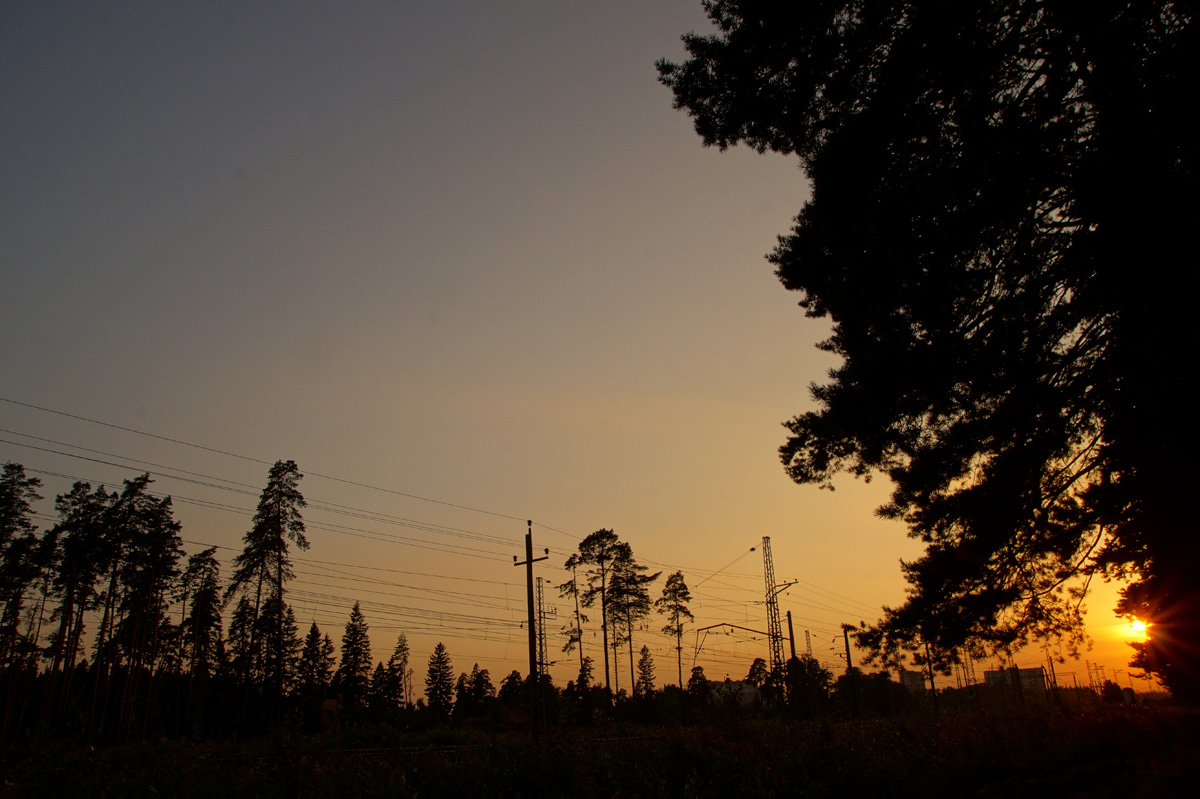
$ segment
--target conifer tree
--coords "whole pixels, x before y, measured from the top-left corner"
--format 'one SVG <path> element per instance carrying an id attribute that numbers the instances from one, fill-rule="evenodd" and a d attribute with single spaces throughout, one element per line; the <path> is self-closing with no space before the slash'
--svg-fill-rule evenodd
<path id="1" fill-rule="evenodd" d="M 662 573 L 645 574 L 648 569 L 634 560 L 631 546 L 624 542 L 616 549 L 607 597 L 609 604 L 609 615 L 614 628 L 613 642 L 615 651 L 616 645 L 623 642 L 628 646 L 631 684 L 636 691 L 636 674 L 633 653 L 633 633 L 637 622 L 649 615 L 652 606 L 648 588 Z"/>
<path id="2" fill-rule="evenodd" d="M 257 671 L 261 658 L 258 651 L 262 646 L 262 642 L 253 635 L 256 618 L 254 608 L 249 598 L 244 595 L 239 598 L 230 618 L 226 643 L 226 647 L 229 657 L 229 666 L 236 681 L 248 688 L 257 683 L 261 675 Z"/>
<path id="3" fill-rule="evenodd" d="M 654 662 L 648 646 L 643 645 L 640 651 L 640 655 L 637 666 L 637 676 L 635 684 L 635 695 L 644 698 L 652 697 L 655 689 L 654 682 Z"/>
<path id="4" fill-rule="evenodd" d="M 187 615 L 184 621 L 183 649 L 182 656 L 189 674 L 195 677 L 207 677 L 214 673 L 217 666 L 222 627 L 220 585 L 220 568 L 216 558 L 216 546 L 190 556 L 182 579 L 183 591 L 183 604 Z"/>
<path id="5" fill-rule="evenodd" d="M 605 670 L 605 688 L 611 686 L 611 675 L 608 649 L 610 645 L 611 619 L 608 612 L 609 604 L 607 597 L 608 581 L 621 543 L 612 529 L 600 529 L 590 534 L 579 543 L 578 552 L 572 554 L 564 564 L 564 568 L 573 571 L 583 567 L 592 567 L 587 575 L 586 588 L 573 580 L 558 587 L 561 594 L 574 597 L 585 607 L 592 607 L 599 601 L 601 609 L 601 625 Z"/>
<path id="6" fill-rule="evenodd" d="M 496 690 L 492 683 L 487 669 L 480 669 L 476 662 L 470 673 L 460 673 L 455 690 L 456 702 L 454 708 L 455 717 L 467 718 L 485 714 L 491 701 L 496 698 Z"/>
<path id="7" fill-rule="evenodd" d="M 501 680 L 498 697 L 503 704 L 510 707 L 518 707 L 528 704 L 528 693 L 525 688 L 525 680 L 519 671 L 514 669 L 511 673 Z M 586 658 L 590 665 L 591 659 Z"/>
<path id="8" fill-rule="evenodd" d="M 337 681 L 343 696 L 344 706 L 352 715 L 366 698 L 371 672 L 372 658 L 367 624 L 357 601 L 353 607 L 342 638 L 341 660 L 337 674 Z"/>
<path id="9" fill-rule="evenodd" d="M 32 519 L 33 503 L 43 498 L 35 490 L 41 486 L 40 479 L 26 477 L 24 466 L 8 461 L 0 475 L 0 670 L 19 657 L 24 647 L 19 645 L 18 636 L 25 595 L 40 573 L 38 561 L 38 539 Z"/>
<path id="10" fill-rule="evenodd" d="M 439 641 L 430 657 L 425 681 L 428 704 L 429 708 L 441 719 L 448 718 L 453 707 L 454 680 L 452 663 L 447 651 L 443 644 Z"/>
<path id="11" fill-rule="evenodd" d="M 164 640 L 168 640 L 176 634 L 169 613 L 171 597 L 180 574 L 179 563 L 183 555 L 180 535 L 181 525 L 174 517 L 171 497 L 157 500 L 147 494 L 147 485 L 151 482 L 146 475 L 146 481 L 137 490 L 137 496 L 122 507 L 128 537 L 124 551 L 124 560 L 119 573 L 119 600 L 116 604 L 120 617 L 113 629 L 114 637 L 131 668 L 148 667 L 152 670 L 159 658 Z"/>
<path id="12" fill-rule="evenodd" d="M 390 708 L 406 708 L 410 701 L 409 689 L 411 678 L 411 670 L 408 665 L 410 652 L 405 633 L 399 633 L 396 645 L 386 665 L 387 687 L 384 698 Z"/>
<path id="13" fill-rule="evenodd" d="M 37 559 L 39 540 L 33 532 L 26 532 L 11 539 L 0 557 L 0 671 L 13 662 L 20 661 L 22 652 L 26 648 L 20 638 L 20 624 L 27 591 L 40 574 Z"/>
<path id="14" fill-rule="evenodd" d="M 667 624 L 662 628 L 662 632 L 672 635 L 676 640 L 678 674 L 679 686 L 683 688 L 682 669 L 682 636 L 685 623 L 695 618 L 687 606 L 692 597 L 680 570 L 668 576 L 660 598 L 654 602 L 658 613 L 667 616 Z"/>
<path id="15" fill-rule="evenodd" d="M 763 2 L 716 0 L 703 3 L 716 31 L 685 34 L 686 62 L 659 61 L 659 74 L 706 144 L 795 155 L 812 183 L 811 195 L 768 260 L 809 317 L 830 319 L 830 335 L 816 346 L 839 359 L 824 385 L 812 385 L 812 406 L 785 423 L 789 433 L 778 454 L 796 482 L 830 487 L 836 474 L 887 475 L 894 489 L 878 515 L 904 523 L 926 552 L 903 565 L 907 599 L 858 636 L 859 643 L 891 664 L 929 645 L 938 666 L 948 666 L 962 645 L 982 645 L 997 655 L 1043 639 L 1073 654 L 1087 641 L 1080 605 L 1094 575 L 1127 579 L 1116 612 L 1149 623 L 1130 666 L 1158 674 L 1177 696 L 1200 702 L 1200 583 L 1192 572 L 1200 557 L 1193 494 L 1200 479 L 1200 432 L 1192 423 L 1200 376 L 1189 364 L 1199 342 L 1193 301 L 1200 288 L 1194 240 L 1198 187 L 1195 113 L 1197 5 L 1170 0 L 1109 3 L 1005 2 Z"/>
<path id="16" fill-rule="evenodd" d="M 581 694 L 585 694 L 592 686 L 594 678 L 593 673 L 593 660 L 589 657 L 585 657 L 582 662 L 577 678 L 576 683 L 577 687 Z"/>
<path id="17" fill-rule="evenodd" d="M 761 687 L 767 682 L 769 675 L 769 671 L 766 662 L 764 658 L 754 658 L 749 671 L 744 681 L 749 684 L 755 687 Z"/>
<path id="18" fill-rule="evenodd" d="M 298 682 L 300 690 L 306 697 L 313 698 L 320 697 L 330 685 L 333 673 L 334 661 L 333 643 L 327 635 L 323 637 L 315 621 L 311 625 L 304 641 L 298 667 Z"/>
<path id="19" fill-rule="evenodd" d="M 265 601 L 273 595 L 283 601 L 285 582 L 294 576 L 288 554 L 288 541 L 294 542 L 299 549 L 307 550 L 309 546 L 301 513 L 306 503 L 297 486 L 302 478 L 295 461 L 276 461 L 269 471 L 268 482 L 261 495 L 251 528 L 243 537 L 244 551 L 234 559 L 235 570 L 225 597 L 241 592 L 245 596 L 252 594 L 253 619 L 257 621 Z M 277 614 L 277 624 L 274 631 L 276 651 L 283 649 L 283 615 Z M 258 624 L 251 626 L 250 651 L 258 652 Z M 280 697 L 283 689 L 282 660 L 277 663 L 275 678 Z"/>
<path id="20" fill-rule="evenodd" d="M 280 681 L 285 695 L 290 693 L 296 681 L 298 662 L 302 645 L 298 635 L 298 629 L 293 610 L 286 603 L 282 603 L 282 620 L 280 616 L 280 608 L 281 604 L 276 596 L 271 596 L 265 603 L 257 621 L 258 637 L 262 642 L 263 661 L 262 670 L 263 675 L 275 675 Z M 282 625 L 283 639 L 278 638 L 277 632 Z"/>
<path id="21" fill-rule="evenodd" d="M 180 626 L 178 644 L 178 671 L 188 674 L 185 725 L 190 730 L 194 724 L 192 711 L 194 704 L 198 715 L 203 715 L 203 699 L 208 679 L 215 674 L 220 666 L 223 653 L 222 643 L 221 593 L 219 581 L 219 565 L 216 559 L 216 547 L 211 547 L 189 557 L 181 581 L 181 600 L 184 616 Z"/>
<path id="22" fill-rule="evenodd" d="M 32 504 L 43 498 L 36 491 L 42 484 L 40 478 L 27 478 L 23 465 L 11 462 L 6 462 L 0 475 L 0 549 L 4 548 L 14 539 L 28 533 L 33 533 L 36 528 L 31 519 L 33 511 Z"/>
<path id="23" fill-rule="evenodd" d="M 384 721 L 395 706 L 387 701 L 388 689 L 388 676 L 386 666 L 381 661 L 376 664 L 370 678 L 367 693 L 367 705 L 375 722 Z"/>
<path id="24" fill-rule="evenodd" d="M 51 704 L 61 698 L 62 687 L 69 684 L 82 639 L 85 613 L 95 608 L 97 598 L 96 585 L 104 571 L 104 514 L 117 499 L 117 495 L 108 493 L 103 486 L 93 490 L 87 482 L 76 482 L 68 493 L 57 496 L 55 504 L 59 519 L 54 531 L 59 550 L 55 562 L 55 573 L 51 584 L 52 594 L 58 605 L 50 617 L 59 624 L 51 636 L 50 649 L 51 670 L 56 676 L 61 670 L 62 678 L 54 677 L 42 710 L 49 713 Z"/>

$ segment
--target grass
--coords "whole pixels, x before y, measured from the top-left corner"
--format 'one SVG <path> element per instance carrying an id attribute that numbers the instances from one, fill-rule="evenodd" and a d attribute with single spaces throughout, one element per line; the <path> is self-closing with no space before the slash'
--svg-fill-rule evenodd
<path id="1" fill-rule="evenodd" d="M 758 720 L 707 726 L 569 728 L 552 731 L 535 747 L 524 734 L 437 729 L 420 735 L 366 728 L 323 737 L 227 744 L 157 742 L 102 749 L 43 746 L 10 747 L 0 752 L 3 796 L 349 796 L 709 797 L 973 795 L 1003 797 L 1050 792 L 1055 796 L 1120 797 L 1190 795 L 1200 754 L 1200 714 L 1170 708 L 1099 707 L 1069 714 L 963 715 L 864 721 L 795 723 Z"/>

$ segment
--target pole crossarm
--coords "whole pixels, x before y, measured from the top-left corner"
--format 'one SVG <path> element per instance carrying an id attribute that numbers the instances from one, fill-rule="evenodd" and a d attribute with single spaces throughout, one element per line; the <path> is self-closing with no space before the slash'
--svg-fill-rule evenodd
<path id="1" fill-rule="evenodd" d="M 776 587 L 772 595 L 773 597 L 778 595 L 786 589 L 794 585 L 798 584 L 799 580 L 795 580 L 783 584 Z"/>
<path id="2" fill-rule="evenodd" d="M 757 630 L 734 624 L 728 623 L 719 623 L 695 629 L 697 633 L 702 632 L 720 627 L 728 627 L 745 631 L 764 636 L 768 635 L 768 633 L 763 631 Z"/>

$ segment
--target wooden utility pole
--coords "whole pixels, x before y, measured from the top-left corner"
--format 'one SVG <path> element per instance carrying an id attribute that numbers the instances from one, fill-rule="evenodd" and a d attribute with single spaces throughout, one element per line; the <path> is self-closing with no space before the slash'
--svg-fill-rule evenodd
<path id="1" fill-rule="evenodd" d="M 532 734 L 535 738 L 539 736 L 541 722 L 540 705 L 540 678 L 538 664 L 537 627 L 534 599 L 533 563 L 548 558 L 548 547 L 543 557 L 533 559 L 532 538 L 532 520 L 527 520 L 528 529 L 525 538 L 525 561 L 517 561 L 517 556 L 513 556 L 515 566 L 526 566 L 527 585 L 528 641 L 530 669 L 529 673 L 531 720 Z"/>
<path id="2" fill-rule="evenodd" d="M 852 625 L 843 623 L 842 626 L 845 642 L 845 648 L 847 667 L 847 677 L 849 684 L 852 702 L 852 708 L 854 716 L 858 716 L 858 710 L 855 681 L 851 657 L 851 653 L 848 635 L 850 630 L 855 629 Z"/>
<path id="3" fill-rule="evenodd" d="M 578 637 L 577 645 L 579 650 L 580 668 L 580 676 L 584 671 L 584 656 L 582 648 L 583 635 L 579 599 L 579 595 L 576 571 L 576 566 L 572 564 L 572 580 L 575 605 L 575 619 L 576 633 Z"/>

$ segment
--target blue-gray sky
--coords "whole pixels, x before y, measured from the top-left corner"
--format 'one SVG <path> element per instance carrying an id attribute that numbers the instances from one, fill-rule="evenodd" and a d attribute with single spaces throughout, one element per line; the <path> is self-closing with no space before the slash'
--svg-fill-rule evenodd
<path id="1" fill-rule="evenodd" d="M 784 596 L 784 608 L 809 621 L 828 661 L 827 631 L 904 597 L 898 561 L 919 551 L 899 527 L 872 517 L 887 487 L 845 481 L 834 494 L 791 485 L 775 458 L 784 419 L 810 407 L 807 386 L 834 364 L 812 347 L 828 328 L 802 314 L 763 258 L 807 197 L 807 185 L 795 159 L 705 149 L 654 74 L 656 57 L 682 58 L 680 33 L 709 28 L 698 2 L 470 2 L 8 4 L 0 13 L 0 108 L 1 396 L 264 460 L 294 458 L 303 470 L 487 511 L 486 515 L 308 476 L 302 485 L 308 498 L 512 541 L 481 558 L 362 538 L 366 529 L 461 543 L 469 539 L 354 517 L 356 531 L 312 528 L 312 559 L 476 578 L 486 632 L 458 632 L 394 608 L 463 610 L 437 594 L 448 582 L 409 575 L 405 590 L 363 582 L 363 569 L 301 574 L 296 604 L 336 638 L 354 599 L 362 598 L 379 658 L 404 628 L 420 661 L 442 637 L 460 669 L 477 659 L 497 673 L 522 667 L 520 575 L 509 564 L 529 517 L 557 567 L 575 539 L 610 526 L 642 556 L 699 581 L 771 535 L 778 575 L 822 588 Z M 119 483 L 134 459 L 261 486 L 266 466 L 0 402 L 0 458 L 59 475 Z M 249 517 L 195 502 L 252 506 L 254 499 L 175 479 L 154 468 L 160 489 L 194 501 L 177 503 L 190 552 L 209 542 L 236 548 Z M 696 624 L 759 619 L 762 568 L 756 552 L 704 586 Z M 716 675 L 743 672 L 765 644 L 731 639 L 700 652 Z M 647 633 L 666 677 L 670 643 Z M 64 443 L 120 456 L 66 457 Z M 70 479 L 42 474 L 49 499 Z M 1120 667 L 1125 653 L 1115 645 L 1105 660 Z"/>

